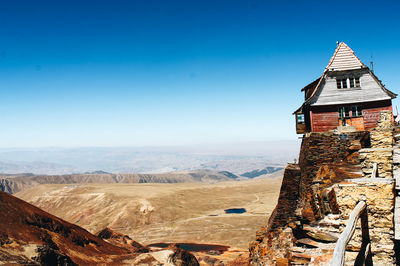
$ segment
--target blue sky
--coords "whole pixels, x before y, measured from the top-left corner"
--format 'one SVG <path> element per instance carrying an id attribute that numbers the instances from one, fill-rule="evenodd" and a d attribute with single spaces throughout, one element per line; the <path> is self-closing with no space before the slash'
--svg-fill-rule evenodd
<path id="1" fill-rule="evenodd" d="M 183 145 L 296 139 L 292 112 L 302 103 L 303 97 L 299 90 L 319 76 L 332 56 L 337 40 L 346 42 L 367 65 L 373 55 L 376 74 L 390 90 L 399 93 L 400 78 L 398 67 L 400 56 L 399 15 L 400 5 L 395 1 L 239 1 L 235 0 L 209 1 L 155 1 L 149 0 L 111 1 L 22 1 L 3 1 L 0 5 L 0 147 L 89 146 L 140 146 Z"/>

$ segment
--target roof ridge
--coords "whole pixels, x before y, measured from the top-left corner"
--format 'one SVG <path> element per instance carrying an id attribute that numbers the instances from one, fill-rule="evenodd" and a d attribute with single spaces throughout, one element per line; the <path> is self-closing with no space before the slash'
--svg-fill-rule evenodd
<path id="1" fill-rule="evenodd" d="M 367 66 L 359 59 L 355 53 L 346 43 L 342 42 L 340 42 L 337 46 L 334 53 L 329 62 L 324 72 L 329 71 L 334 71 L 349 70 L 354 69 L 367 68 Z M 341 59 L 337 58 L 339 51 L 343 54 Z M 332 68 L 330 67 L 335 66 Z"/>
<path id="2" fill-rule="evenodd" d="M 364 64 L 362 62 L 355 54 L 353 50 L 345 43 L 344 42 L 340 42 L 337 46 L 334 53 L 329 62 L 327 66 L 322 74 L 318 83 L 317 84 L 315 89 L 308 99 L 306 99 L 305 103 L 306 103 L 310 102 L 313 97 L 314 97 L 320 86 L 327 71 L 328 73 L 329 69 L 329 66 L 331 66 L 335 59 L 337 54 L 342 46 L 349 52 L 353 55 L 360 65 L 358 68 L 367 68 L 369 71 L 369 68 Z M 341 69 L 344 70 L 348 70 L 346 69 Z"/>

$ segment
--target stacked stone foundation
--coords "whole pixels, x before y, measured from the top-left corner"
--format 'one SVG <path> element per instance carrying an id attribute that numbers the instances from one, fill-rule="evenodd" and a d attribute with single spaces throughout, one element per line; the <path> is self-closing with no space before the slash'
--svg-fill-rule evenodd
<path id="1" fill-rule="evenodd" d="M 301 148 L 298 165 L 289 165 L 286 169 L 277 206 L 271 216 L 267 226 L 258 232 L 256 240 L 250 244 L 250 264 L 255 265 L 289 265 L 293 264 L 314 265 L 329 264 L 337 237 L 344 230 L 349 214 L 361 199 L 366 199 L 368 207 L 368 217 L 372 246 L 373 260 L 376 265 L 395 265 L 394 246 L 394 226 L 393 213 L 395 198 L 393 173 L 393 137 L 392 114 L 388 112 L 382 112 L 380 121 L 375 129 L 371 131 L 360 131 L 337 134 L 333 132 L 308 134 L 304 137 Z M 348 248 L 346 255 L 346 265 L 353 265 L 361 245 L 361 237 L 360 224 Z M 377 163 L 378 172 L 375 178 L 371 178 L 374 163 Z"/>

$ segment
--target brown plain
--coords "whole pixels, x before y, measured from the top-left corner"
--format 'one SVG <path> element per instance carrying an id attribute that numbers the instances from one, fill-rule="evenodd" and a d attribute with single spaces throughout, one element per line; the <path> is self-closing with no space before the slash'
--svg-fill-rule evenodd
<path id="1" fill-rule="evenodd" d="M 273 177 L 249 180 L 222 182 L 213 184 L 197 183 L 157 184 L 153 183 L 139 184 L 76 184 L 72 185 L 58 184 L 40 185 L 18 193 L 14 195 L 52 214 L 83 227 L 92 233 L 96 233 L 105 227 L 109 227 L 122 233 L 127 234 L 134 240 L 146 245 L 159 242 L 190 242 L 228 245 L 233 248 L 247 249 L 249 242 L 253 240 L 256 232 L 260 226 L 265 224 L 269 216 L 276 204 L 280 189 L 282 170 Z M 247 212 L 240 214 L 225 214 L 224 210 L 229 208 L 245 208 Z"/>

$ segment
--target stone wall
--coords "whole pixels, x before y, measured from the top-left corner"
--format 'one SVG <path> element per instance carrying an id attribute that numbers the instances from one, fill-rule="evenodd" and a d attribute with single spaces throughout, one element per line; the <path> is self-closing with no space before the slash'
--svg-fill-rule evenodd
<path id="1" fill-rule="evenodd" d="M 310 232 L 303 228 L 308 224 L 314 224 L 328 214 L 333 213 L 338 213 L 339 209 L 335 201 L 336 195 L 331 186 L 349 178 L 361 178 L 361 171 L 358 150 L 367 145 L 369 140 L 369 132 L 362 132 L 358 131 L 346 134 L 324 133 L 310 133 L 303 140 L 300 153 L 298 165 L 289 164 L 285 171 L 278 203 L 268 222 L 268 226 L 264 227 L 257 233 L 256 240 L 250 243 L 250 263 L 254 265 L 272 265 L 276 264 L 287 265 L 293 262 L 300 263 L 319 259 L 320 253 L 312 257 L 307 255 L 294 252 L 296 243 L 298 239 L 310 237 L 314 239 L 325 238 L 324 234 Z"/>
<path id="2" fill-rule="evenodd" d="M 294 264 L 309 265 L 329 264 L 337 239 L 345 227 L 350 213 L 359 201 L 364 198 L 367 202 L 369 227 L 372 244 L 373 259 L 376 265 L 395 265 L 394 242 L 394 222 L 393 218 L 394 202 L 394 181 L 392 177 L 393 163 L 393 137 L 392 114 L 388 112 L 381 112 L 381 119 L 374 130 L 343 133 L 334 132 L 305 134 L 301 147 L 298 165 L 289 165 L 286 169 L 277 206 L 270 218 L 267 226 L 262 228 L 257 234 L 256 240 L 250 244 L 250 265 L 290 265 Z M 353 265 L 361 245 L 361 235 L 358 229 L 348 248 L 346 255 L 347 265 Z M 370 178 L 374 162 L 378 163 L 378 178 Z"/>
<path id="3" fill-rule="evenodd" d="M 389 111 L 382 111 L 380 115 L 380 119 L 375 128 L 370 132 L 370 147 L 358 150 L 364 179 L 352 180 L 339 184 L 335 190 L 337 197 L 337 202 L 340 209 L 341 219 L 345 222 L 348 218 L 348 216 L 355 206 L 362 198 L 366 199 L 368 208 L 368 221 L 369 225 L 374 264 L 379 265 L 395 265 L 394 240 L 394 216 L 395 194 L 395 182 L 393 178 L 393 149 L 394 139 L 393 134 L 394 128 L 392 122 L 392 113 Z M 349 263 L 353 263 L 361 244 L 361 236 L 360 223 L 357 230 L 348 248 L 354 252 L 347 252 L 346 258 Z M 371 178 L 372 171 L 374 163 L 377 163 L 377 173 L 376 178 Z"/>
<path id="4" fill-rule="evenodd" d="M 288 241 L 288 239 L 292 239 L 293 235 L 291 227 L 286 227 L 294 221 L 296 216 L 295 213 L 298 201 L 300 198 L 299 194 L 300 172 L 300 167 L 296 164 L 288 164 L 285 170 L 277 205 L 269 219 L 267 227 L 261 227 L 256 236 L 256 241 L 250 242 L 250 253 L 259 255 L 253 256 L 253 262 L 256 264 L 262 263 L 260 259 L 263 261 L 276 261 L 276 258 L 287 258 L 289 255 L 289 250 L 293 245 L 292 241 Z M 265 244 L 269 247 L 267 248 L 263 245 L 259 245 L 266 239 L 271 240 Z"/>
<path id="5" fill-rule="evenodd" d="M 306 137 L 303 141 L 299 158 L 299 163 L 301 170 L 300 195 L 301 200 L 299 202 L 298 209 L 305 223 L 312 223 L 324 217 L 324 214 L 328 212 L 322 203 L 323 199 L 320 198 L 320 193 L 334 184 L 350 178 L 361 178 L 361 169 L 358 151 L 362 148 L 369 144 L 369 132 L 360 131 L 345 134 L 325 133 L 313 133 Z"/>
<path id="6" fill-rule="evenodd" d="M 341 215 L 341 220 L 344 226 L 351 212 L 360 200 L 366 200 L 367 204 L 369 231 L 371 242 L 371 249 L 374 255 L 373 258 L 374 265 L 395 265 L 394 240 L 394 224 L 393 215 L 395 194 L 394 191 L 394 179 L 372 178 L 368 178 L 349 181 L 338 184 L 335 189 L 337 200 Z M 350 251 L 346 252 L 346 260 L 349 265 L 353 265 L 361 246 L 362 240 L 361 236 L 360 221 L 359 222 L 355 234 L 348 247 Z"/>
<path id="7" fill-rule="evenodd" d="M 371 177 L 374 162 L 377 163 L 378 169 L 377 177 L 388 178 L 393 178 L 393 145 L 394 141 L 393 134 L 392 113 L 389 111 L 382 111 L 380 119 L 375 129 L 371 131 L 370 138 L 370 148 L 363 149 L 359 151 L 362 169 L 363 173 L 363 177 L 367 178 Z"/>

